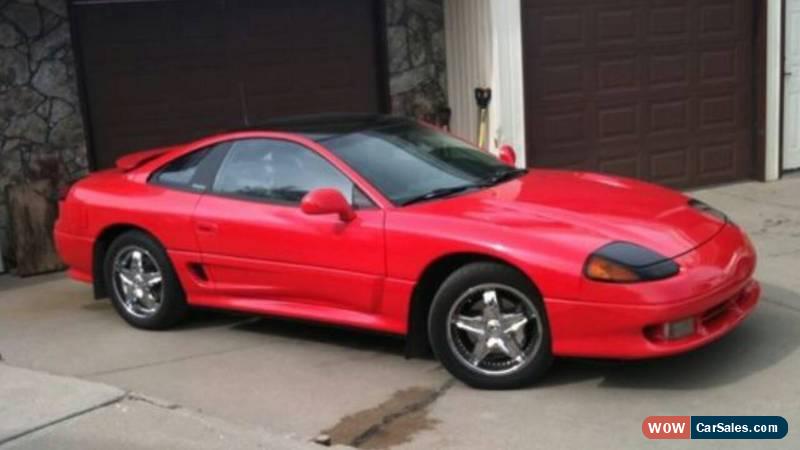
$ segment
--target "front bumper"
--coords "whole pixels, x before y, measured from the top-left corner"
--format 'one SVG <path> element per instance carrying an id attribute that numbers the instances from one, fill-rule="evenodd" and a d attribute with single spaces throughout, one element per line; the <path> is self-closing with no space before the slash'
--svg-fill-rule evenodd
<path id="1" fill-rule="evenodd" d="M 761 292 L 759 284 L 752 278 L 755 268 L 756 257 L 750 242 L 738 228 L 728 225 L 717 237 L 677 259 L 681 267 L 681 272 L 677 277 L 657 282 L 622 285 L 596 284 L 597 299 L 577 301 L 545 298 L 552 336 L 553 350 L 556 355 L 565 356 L 625 359 L 639 359 L 672 355 L 688 351 L 712 342 L 732 330 L 756 308 Z M 675 340 L 667 340 L 653 335 L 652 329 L 666 323 L 693 318 L 696 330 L 691 335 Z"/>

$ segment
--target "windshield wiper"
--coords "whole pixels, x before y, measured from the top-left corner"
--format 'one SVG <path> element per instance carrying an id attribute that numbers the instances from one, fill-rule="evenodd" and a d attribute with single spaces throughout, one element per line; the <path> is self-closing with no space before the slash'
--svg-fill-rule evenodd
<path id="1" fill-rule="evenodd" d="M 493 175 L 484 181 L 485 186 L 494 186 L 501 183 L 520 177 L 528 173 L 528 169 L 511 169 L 500 171 Z"/>
<path id="2" fill-rule="evenodd" d="M 451 187 L 435 189 L 426 193 L 407 200 L 401 203 L 401 206 L 407 206 L 416 203 L 445 197 L 473 189 L 484 187 L 483 185 L 471 184 L 463 185 Z"/>

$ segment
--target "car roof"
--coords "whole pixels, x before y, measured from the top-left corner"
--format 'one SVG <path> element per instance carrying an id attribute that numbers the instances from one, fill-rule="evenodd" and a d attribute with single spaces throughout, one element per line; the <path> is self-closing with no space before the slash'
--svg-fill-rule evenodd
<path id="1" fill-rule="evenodd" d="M 390 126 L 413 123 L 413 121 L 405 117 L 375 114 L 332 113 L 289 117 L 273 119 L 263 123 L 233 130 L 230 132 L 253 131 L 260 131 L 283 132 L 301 135 L 314 141 L 319 142 L 349 134 L 382 128 Z"/>

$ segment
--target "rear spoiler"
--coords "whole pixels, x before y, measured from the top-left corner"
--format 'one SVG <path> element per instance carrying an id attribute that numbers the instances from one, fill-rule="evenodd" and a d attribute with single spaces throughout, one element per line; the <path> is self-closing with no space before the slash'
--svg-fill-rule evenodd
<path id="1" fill-rule="evenodd" d="M 129 171 L 138 167 L 164 154 L 173 149 L 168 147 L 132 153 L 124 156 L 116 160 L 115 165 L 118 168 L 124 171 Z"/>

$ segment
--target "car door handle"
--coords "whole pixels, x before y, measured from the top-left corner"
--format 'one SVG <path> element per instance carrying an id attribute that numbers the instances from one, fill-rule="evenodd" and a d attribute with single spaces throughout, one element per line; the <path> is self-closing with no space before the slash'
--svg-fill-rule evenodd
<path id="1" fill-rule="evenodd" d="M 198 222 L 197 221 L 196 228 L 198 232 L 207 233 L 216 233 L 218 229 L 218 225 L 213 223 L 207 222 Z"/>

